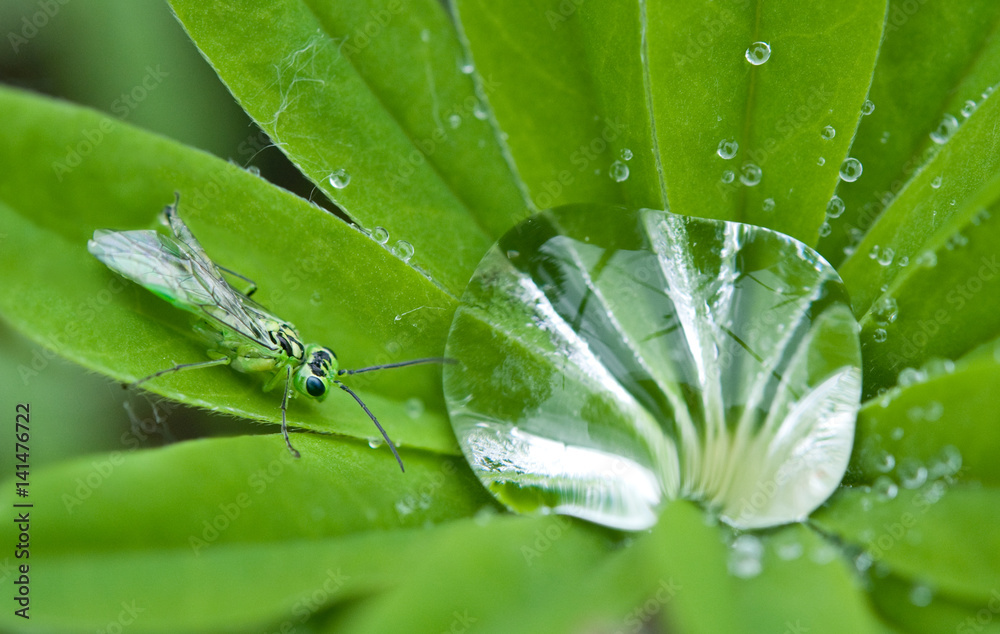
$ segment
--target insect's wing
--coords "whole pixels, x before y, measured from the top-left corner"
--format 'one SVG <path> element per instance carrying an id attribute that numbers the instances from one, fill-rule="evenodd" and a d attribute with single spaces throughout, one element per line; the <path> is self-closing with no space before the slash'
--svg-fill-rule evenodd
<path id="1" fill-rule="evenodd" d="M 116 232 L 99 230 L 88 244 L 88 250 L 111 269 L 147 289 L 175 306 L 193 313 L 219 326 L 243 336 L 252 343 L 274 348 L 259 322 L 243 307 L 241 296 L 224 281 L 210 260 L 208 269 L 185 245 L 170 237 L 150 230 Z"/>

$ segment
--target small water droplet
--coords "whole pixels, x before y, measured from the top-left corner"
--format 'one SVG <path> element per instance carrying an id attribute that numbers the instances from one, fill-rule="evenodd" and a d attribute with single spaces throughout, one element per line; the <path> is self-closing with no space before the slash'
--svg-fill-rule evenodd
<path id="1" fill-rule="evenodd" d="M 380 226 L 376 226 L 371 232 L 371 236 L 380 244 L 386 244 L 389 238 L 389 232 L 385 228 Z"/>
<path id="2" fill-rule="evenodd" d="M 463 74 L 469 75 L 473 73 L 475 69 L 474 64 L 471 63 L 467 63 L 462 65 L 460 69 Z"/>
<path id="3" fill-rule="evenodd" d="M 621 149 L 620 155 L 623 160 L 628 161 L 632 159 L 633 155 L 632 151 L 628 148 Z"/>
<path id="4" fill-rule="evenodd" d="M 921 584 L 916 584 L 911 589 L 909 595 L 910 602 L 917 607 L 926 607 L 933 601 L 933 591 L 929 586 Z"/>
<path id="5" fill-rule="evenodd" d="M 421 398 L 413 397 L 406 400 L 404 404 L 407 414 L 412 419 L 417 419 L 424 413 L 425 407 Z"/>
<path id="6" fill-rule="evenodd" d="M 826 213 L 828 217 L 833 219 L 838 218 L 844 213 L 846 207 L 844 201 L 836 195 L 834 195 L 827 204 Z"/>
<path id="7" fill-rule="evenodd" d="M 870 115 L 874 112 L 875 108 L 874 103 L 870 99 L 866 99 L 862 106 L 861 113 L 862 116 L 866 116 Z"/>
<path id="8" fill-rule="evenodd" d="M 961 110 L 962 117 L 968 119 L 977 109 L 977 103 L 973 100 L 966 100 Z"/>
<path id="9" fill-rule="evenodd" d="M 745 53 L 745 57 L 750 64 L 757 66 L 767 62 L 771 54 L 771 48 L 769 44 L 765 42 L 755 42 L 749 46 Z"/>
<path id="10" fill-rule="evenodd" d="M 854 182 L 862 175 L 863 169 L 862 163 L 857 158 L 848 158 L 843 162 L 839 173 L 842 180 L 846 182 Z"/>
<path id="11" fill-rule="evenodd" d="M 724 183 L 732 183 L 735 179 L 735 173 L 731 170 L 726 170 L 722 173 L 721 180 Z"/>
<path id="12" fill-rule="evenodd" d="M 825 222 L 820 225 L 818 232 L 820 237 L 826 237 L 832 234 L 832 228 L 829 222 Z"/>
<path id="13" fill-rule="evenodd" d="M 734 139 L 723 139 L 719 144 L 717 148 L 717 155 L 726 160 L 732 159 L 737 154 L 739 146 L 738 142 Z"/>
<path id="14" fill-rule="evenodd" d="M 823 129 L 821 133 L 822 138 L 826 140 L 830 140 L 836 137 L 836 131 L 834 127 L 830 125 L 826 125 Z"/>
<path id="15" fill-rule="evenodd" d="M 883 328 L 877 328 L 873 333 L 873 338 L 876 343 L 881 343 L 886 341 L 888 336 L 887 331 Z"/>
<path id="16" fill-rule="evenodd" d="M 429 29 L 423 29 L 421 32 L 420 37 L 421 35 L 421 40 L 426 43 L 430 41 L 431 34 Z"/>
<path id="17" fill-rule="evenodd" d="M 927 250 L 921 253 L 917 259 L 917 264 L 922 267 L 927 268 L 932 268 L 936 266 L 937 262 L 937 257 L 935 252 Z"/>
<path id="18" fill-rule="evenodd" d="M 462 118 L 459 114 L 455 113 L 448 117 L 449 124 L 452 129 L 456 129 L 462 124 Z"/>
<path id="19" fill-rule="evenodd" d="M 934 189 L 938 189 L 942 185 L 943 179 L 943 177 L 939 175 L 939 176 L 935 177 L 931 183 L 931 187 Z"/>
<path id="20" fill-rule="evenodd" d="M 960 451 L 952 445 L 944 445 L 932 461 L 929 471 L 929 476 L 935 478 L 951 476 L 959 472 L 962 465 L 962 456 Z"/>
<path id="21" fill-rule="evenodd" d="M 384 440 L 380 437 L 378 438 L 372 438 L 368 440 L 368 444 L 372 449 L 376 449 L 380 447 L 384 444 Z"/>
<path id="22" fill-rule="evenodd" d="M 926 468 L 918 459 L 911 457 L 906 457 L 898 464 L 897 471 L 902 486 L 908 489 L 914 489 L 920 487 L 926 482 L 928 473 Z"/>
<path id="23" fill-rule="evenodd" d="M 924 417 L 926 421 L 934 422 L 940 419 L 944 411 L 943 405 L 937 401 L 930 401 L 924 411 Z"/>
<path id="24" fill-rule="evenodd" d="M 611 164 L 608 173 L 609 177 L 616 182 L 622 182 L 628 179 L 629 175 L 629 168 L 624 162 L 617 160 Z"/>
<path id="25" fill-rule="evenodd" d="M 762 175 L 762 171 L 760 167 L 752 163 L 746 163 L 741 167 L 740 182 L 749 187 L 755 186 L 761 182 Z"/>
<path id="26" fill-rule="evenodd" d="M 880 143 L 883 144 L 887 144 L 890 137 L 890 132 L 885 130 L 880 138 Z"/>
<path id="27" fill-rule="evenodd" d="M 322 302 L 322 296 L 318 291 L 314 291 L 310 298 L 310 303 L 315 307 L 321 306 Z"/>
<path id="28" fill-rule="evenodd" d="M 894 250 L 890 247 L 886 247 L 879 253 L 876 259 L 881 266 L 889 266 L 892 262 L 895 254 Z"/>
<path id="29" fill-rule="evenodd" d="M 825 165 L 825 158 L 820 156 L 817 162 L 817 165 L 821 166 Z"/>
<path id="30" fill-rule="evenodd" d="M 957 119 L 952 114 L 945 114 L 938 126 L 930 135 L 933 141 L 938 144 L 944 144 L 948 142 L 959 126 Z"/>
<path id="31" fill-rule="evenodd" d="M 405 262 L 408 262 L 414 253 L 414 247 L 408 242 L 404 240 L 400 240 L 392 247 L 391 252 Z"/>
<path id="32" fill-rule="evenodd" d="M 773 211 L 775 207 L 775 202 L 773 198 L 768 198 L 763 200 L 762 207 L 763 211 L 768 212 Z"/>
<path id="33" fill-rule="evenodd" d="M 888 473 L 894 468 L 896 463 L 893 455 L 884 449 L 879 451 L 873 459 L 873 467 L 878 471 L 882 473 Z"/>
<path id="34" fill-rule="evenodd" d="M 874 311 L 874 317 L 877 323 L 884 325 L 894 322 L 898 315 L 898 303 L 896 299 L 890 296 L 885 296 L 876 303 Z"/>
<path id="35" fill-rule="evenodd" d="M 476 119 L 482 121 L 486 120 L 488 117 L 488 112 L 481 102 L 476 102 L 473 108 L 473 114 Z"/>
<path id="36" fill-rule="evenodd" d="M 898 493 L 898 487 L 892 479 L 886 475 L 882 475 L 877 478 L 872 485 L 872 491 L 878 501 L 886 501 L 894 499 Z"/>
<path id="37" fill-rule="evenodd" d="M 246 171 L 252 175 L 257 176 L 261 175 L 260 174 L 260 168 L 255 165 L 251 165 L 246 167 Z"/>
<path id="38" fill-rule="evenodd" d="M 787 561 L 796 560 L 803 554 L 804 548 L 802 543 L 796 540 L 790 540 L 783 543 L 779 543 L 775 549 L 776 553 L 780 559 Z"/>
<path id="39" fill-rule="evenodd" d="M 732 575 L 739 578 L 752 578 L 760 574 L 762 570 L 762 559 L 764 552 L 763 544 L 757 536 L 749 534 L 743 534 L 736 538 L 732 544 L 728 565 L 729 570 Z"/>
<path id="40" fill-rule="evenodd" d="M 330 185 L 336 189 L 344 189 L 350 183 L 351 177 L 349 173 L 343 168 L 341 168 L 332 173 L 328 178 Z"/>
<path id="41" fill-rule="evenodd" d="M 905 433 L 902 427 L 897 427 L 892 430 L 891 434 L 891 438 L 897 441 L 903 438 Z"/>

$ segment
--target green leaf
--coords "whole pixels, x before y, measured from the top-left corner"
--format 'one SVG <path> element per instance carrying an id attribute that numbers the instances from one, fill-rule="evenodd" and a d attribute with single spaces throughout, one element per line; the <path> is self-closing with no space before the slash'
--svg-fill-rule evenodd
<path id="1" fill-rule="evenodd" d="M 614 6 L 603 3 L 572 3 L 519 1 L 498 3 L 479 0 L 464 0 L 456 3 L 464 36 L 480 76 L 491 77 L 496 89 L 487 96 L 534 205 L 540 209 L 576 202 L 595 203 L 628 203 L 635 207 L 663 208 L 662 186 L 658 167 L 642 63 L 641 5 Z M 608 174 L 614 162 L 628 167 L 628 178 L 618 183 Z M 624 150 L 634 153 L 632 160 L 624 160 Z"/>
<path id="2" fill-rule="evenodd" d="M 181 214 L 215 260 L 256 280 L 261 290 L 254 297 L 299 327 L 305 339 L 323 342 L 337 350 L 343 367 L 355 367 L 441 354 L 453 306 L 450 296 L 367 237 L 331 215 L 227 163 L 88 111 L 0 88 L 0 106 L 10 123 L 1 132 L 0 163 L 9 166 L 0 185 L 0 222 L 6 236 L 0 258 L 5 283 L 0 288 L 0 312 L 22 332 L 76 362 L 122 381 L 131 381 L 178 363 L 205 360 L 205 347 L 191 334 L 188 316 L 139 287 L 116 276 L 88 253 L 85 245 L 95 229 L 149 227 L 176 190 L 181 192 Z M 447 452 L 457 452 L 441 401 L 437 367 L 393 371 L 393 377 L 361 375 L 350 381 L 400 444 Z M 222 367 L 166 377 L 143 386 L 174 400 L 259 420 L 280 422 L 280 392 L 262 393 L 260 380 Z M 303 398 L 293 400 L 288 411 L 291 424 L 375 439 L 380 435 L 347 394 L 337 394 L 322 405 Z M 372 290 L 377 288 L 380 301 L 371 301 Z"/>
<path id="3" fill-rule="evenodd" d="M 903 489 L 891 500 L 878 499 L 873 493 L 858 489 L 843 489 L 831 499 L 828 505 L 813 516 L 813 522 L 822 530 L 837 534 L 840 539 L 864 549 L 873 562 L 900 577 L 927 585 L 934 591 L 961 601 L 979 605 L 986 604 L 1000 584 L 1000 534 L 988 529 L 1000 522 L 1000 493 L 997 489 L 963 485 L 946 486 L 942 480 L 918 489 Z"/>
<path id="4" fill-rule="evenodd" d="M 522 176 L 539 208 L 574 202 L 603 202 L 662 208 L 664 197 L 674 213 L 747 222 L 774 228 L 809 242 L 814 241 L 849 145 L 869 85 L 882 27 L 884 5 L 857 0 L 804 7 L 791 1 L 741 5 L 709 3 L 631 5 L 626 9 L 605 4 L 531 3 L 495 3 L 467 0 L 459 3 L 463 28 L 478 69 L 499 78 L 500 87 L 490 99 Z M 773 52 L 770 61 L 755 68 L 743 56 L 754 41 L 769 41 Z M 742 187 L 737 177 L 744 162 L 755 162 L 765 173 L 759 187 Z M 629 179 L 617 184 L 608 171 L 627 148 L 635 157 L 626 163 Z M 734 138 L 741 146 L 735 160 L 725 161 L 715 153 L 720 141 Z M 820 137 L 824 126 L 833 125 L 840 133 L 831 141 Z M 737 172 L 736 183 L 729 185 L 720 180 L 725 169 Z M 817 13 L 838 18 L 814 24 Z M 527 47 L 524 42 L 545 42 L 545 46 Z M 764 211 L 767 198 L 775 204 L 773 210 Z"/>
<path id="5" fill-rule="evenodd" d="M 171 4 L 191 36 L 242 105 L 302 172 L 356 221 L 371 231 L 377 224 L 388 230 L 390 243 L 405 239 L 415 247 L 412 261 L 453 294 L 459 294 L 480 257 L 492 240 L 524 212 L 524 200 L 477 95 L 472 78 L 460 71 L 466 63 L 453 26 L 439 4 L 433 0 L 397 0 L 345 3 L 287 0 L 267 4 L 174 0 Z M 343 189 L 331 184 L 330 177 L 341 170 L 351 179 Z"/>
<path id="6" fill-rule="evenodd" d="M 1000 592 L 994 591 L 988 603 L 978 605 L 958 602 L 933 591 L 929 586 L 900 579 L 893 575 L 881 576 L 876 572 L 869 575 L 872 600 L 875 607 L 886 619 L 899 625 L 902 631 L 924 634 L 937 634 L 943 632 L 954 632 L 958 634 L 997 634 L 1000 630 Z"/>
<path id="7" fill-rule="evenodd" d="M 864 175 L 854 183 L 842 183 L 836 192 L 845 202 L 845 212 L 840 218 L 831 220 L 832 230 L 828 237 L 820 241 L 819 249 L 829 261 L 839 264 L 845 257 L 844 248 L 856 244 L 882 213 L 892 197 L 900 194 L 940 149 L 929 137 L 948 113 L 960 122 L 964 120 L 961 110 L 968 99 L 981 105 L 983 92 L 990 91 L 1000 77 L 1000 43 L 996 33 L 1000 18 L 1000 6 L 990 0 L 975 0 L 959 3 L 936 0 L 890 0 L 885 34 L 870 92 L 876 110 L 863 118 L 851 148 L 851 154 L 863 163 Z M 933 171 L 947 181 L 967 179 L 961 170 Z M 993 173 L 975 168 L 970 176 L 980 179 Z"/>
<path id="8" fill-rule="evenodd" d="M 914 211 L 897 214 L 895 205 L 889 209 L 873 232 L 896 232 L 894 237 L 881 242 L 880 251 L 888 248 L 894 251 L 894 263 L 884 268 L 874 260 L 856 255 L 841 268 L 862 327 L 861 340 L 866 363 L 865 389 L 868 396 L 894 384 L 899 373 L 907 368 L 917 368 L 936 357 L 956 359 L 984 341 L 1000 334 L 1000 313 L 996 299 L 1000 287 L 1000 263 L 996 248 L 1000 235 L 1000 178 L 995 179 L 989 189 L 976 198 L 954 207 L 934 195 L 928 185 L 932 168 L 923 171 L 907 192 L 927 188 Z M 992 142 L 961 136 L 964 129 L 975 125 L 972 118 L 956 135 L 955 144 L 966 138 L 980 149 L 993 153 Z M 962 169 L 974 170 L 984 160 L 970 154 L 952 181 L 963 179 Z M 933 220 L 934 208 L 941 210 L 940 216 L 952 216 L 935 234 L 925 236 L 938 221 Z M 1000 99 L 988 102 L 976 114 L 990 115 L 989 106 L 1000 122 Z M 904 205 L 910 199 L 903 195 L 897 204 Z M 873 243 L 886 233 L 874 233 Z M 974 181 L 968 181 L 969 187 L 979 187 Z M 947 155 L 947 148 L 937 156 Z"/>
<path id="9" fill-rule="evenodd" d="M 31 586 L 38 605 L 62 605 L 61 610 L 39 610 L 42 624 L 77 631 L 83 626 L 98 628 L 115 619 L 123 602 L 134 601 L 145 610 L 137 625 L 140 630 L 239 628 L 285 616 L 297 599 L 325 581 L 328 569 L 341 569 L 352 581 L 354 591 L 389 582 L 398 573 L 395 560 L 421 538 L 421 530 L 397 537 L 398 529 L 415 529 L 470 515 L 493 504 L 466 467 L 456 459 L 405 452 L 407 472 L 402 475 L 388 450 L 307 435 L 296 437 L 303 458 L 291 459 L 280 435 L 186 442 L 156 451 L 123 451 L 86 458 L 31 473 L 31 569 L 40 571 Z M 15 525 L 7 521 L 1 529 L 8 544 L 16 542 Z M 7 508 L 13 501 L 14 481 L 6 480 L 2 489 Z M 10 627 L 15 619 L 8 609 L 0 619 Z"/>
<path id="10" fill-rule="evenodd" d="M 1000 366 L 990 357 L 971 363 L 951 373 L 943 374 L 866 403 L 859 413 L 855 449 L 849 471 L 853 474 L 852 481 L 870 483 L 883 474 L 892 472 L 894 463 L 896 476 L 908 464 L 919 464 L 939 475 L 955 475 L 959 468 L 961 479 L 978 480 L 993 486 L 1000 484 L 1000 469 L 996 457 L 1000 451 L 1000 411 L 995 407 L 996 395 L 1000 390 Z M 887 456 L 891 456 L 891 464 L 886 464 Z"/>

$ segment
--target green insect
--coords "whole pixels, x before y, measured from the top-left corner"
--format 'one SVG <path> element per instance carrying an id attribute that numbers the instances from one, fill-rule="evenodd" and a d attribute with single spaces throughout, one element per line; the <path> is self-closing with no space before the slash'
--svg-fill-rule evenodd
<path id="1" fill-rule="evenodd" d="M 279 318 L 250 298 L 257 286 L 249 279 L 212 262 L 178 214 L 179 193 L 174 202 L 163 210 L 163 221 L 172 232 L 172 237 L 153 230 L 117 231 L 97 230 L 87 249 L 113 271 L 138 284 L 175 306 L 201 317 L 192 329 L 209 344 L 208 361 L 180 364 L 137 380 L 132 386 L 178 371 L 224 365 L 243 373 L 273 373 L 264 386 L 266 392 L 285 380 L 281 407 L 283 436 L 290 452 L 297 458 L 301 455 L 290 443 L 286 418 L 288 400 L 297 392 L 323 402 L 333 384 L 350 394 L 375 424 L 403 470 L 403 463 L 395 446 L 376 418 L 355 392 L 336 377 L 426 363 L 449 363 L 448 359 L 428 358 L 351 370 L 339 369 L 336 354 L 329 348 L 315 344 L 303 345 L 301 337 L 293 325 Z M 235 290 L 222 275 L 221 270 L 247 281 L 251 286 L 245 294 Z"/>

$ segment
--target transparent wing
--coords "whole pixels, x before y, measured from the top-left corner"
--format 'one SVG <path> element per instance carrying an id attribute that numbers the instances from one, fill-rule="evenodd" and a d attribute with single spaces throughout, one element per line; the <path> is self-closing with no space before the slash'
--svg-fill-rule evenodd
<path id="1" fill-rule="evenodd" d="M 260 316 L 269 314 L 257 305 L 249 312 L 243 303 L 244 297 L 232 288 L 204 252 L 185 225 L 179 223 L 182 230 L 177 237 L 190 239 L 183 242 L 151 230 L 126 231 L 122 232 L 99 230 L 88 243 L 88 250 L 112 270 L 144 287 L 174 305 L 244 337 L 249 341 L 272 350 L 277 349 L 261 323 Z"/>

